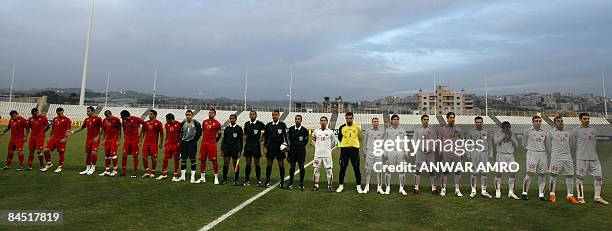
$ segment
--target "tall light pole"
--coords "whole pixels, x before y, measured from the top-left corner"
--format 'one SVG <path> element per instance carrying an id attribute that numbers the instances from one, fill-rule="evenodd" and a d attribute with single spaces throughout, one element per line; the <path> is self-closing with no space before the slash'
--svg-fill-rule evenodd
<path id="1" fill-rule="evenodd" d="M 92 28 L 94 9 L 94 0 L 92 0 L 91 3 L 91 9 L 90 13 L 89 18 L 88 30 L 86 38 L 86 45 L 84 53 L 84 57 L 82 75 L 81 89 L 80 94 L 79 105 L 84 105 L 85 95 L 85 91 L 87 75 L 88 60 L 88 56 L 90 44 Z"/>
<path id="2" fill-rule="evenodd" d="M 14 82 L 15 68 L 15 64 L 13 64 L 12 67 L 11 81 L 10 85 L 9 98 L 9 102 L 12 102 L 12 95 Z"/>
<path id="3" fill-rule="evenodd" d="M 488 82 L 486 76 L 485 79 L 485 116 L 488 116 Z"/>
<path id="4" fill-rule="evenodd" d="M 602 81 L 603 91 L 604 103 L 604 107 L 605 117 L 607 120 L 608 116 L 608 112 L 607 101 L 608 101 L 606 95 L 605 77 L 605 76 L 606 75 L 602 74 Z"/>
<path id="5" fill-rule="evenodd" d="M 293 80 L 292 69 L 290 69 L 290 80 L 289 95 L 288 94 L 289 98 L 289 112 L 291 112 L 292 104 L 292 88 Z"/>
<path id="6" fill-rule="evenodd" d="M 105 102 L 104 104 L 105 108 L 107 106 L 108 96 L 109 83 L 110 79 L 110 72 L 107 72 L 107 80 L 105 94 Z"/>
<path id="7" fill-rule="evenodd" d="M 436 92 L 436 76 L 434 71 L 433 75 L 434 79 L 433 77 L 433 92 L 435 105 L 434 108 L 434 115 L 437 115 L 438 100 L 437 100 L 438 98 Z"/>
<path id="8" fill-rule="evenodd" d="M 156 89 L 157 74 L 158 70 L 157 72 L 157 66 L 154 71 L 154 76 L 153 89 L 153 93 L 152 108 L 155 108 Z"/>
<path id="9" fill-rule="evenodd" d="M 244 99 L 244 107 L 243 111 L 247 112 L 247 97 L 248 81 L 248 70 L 246 70 L 245 75 L 245 82 Z"/>

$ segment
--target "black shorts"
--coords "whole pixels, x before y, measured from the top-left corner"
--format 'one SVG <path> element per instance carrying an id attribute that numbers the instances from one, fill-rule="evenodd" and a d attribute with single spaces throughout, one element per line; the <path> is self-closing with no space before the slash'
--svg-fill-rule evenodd
<path id="1" fill-rule="evenodd" d="M 290 147 L 289 153 L 287 158 L 290 163 L 298 162 L 299 163 L 304 163 L 305 161 L 306 151 L 305 147 Z"/>
<path id="2" fill-rule="evenodd" d="M 197 148 L 197 141 L 181 141 L 180 150 L 180 155 L 181 159 L 194 159 L 196 158 Z"/>
<path id="3" fill-rule="evenodd" d="M 340 162 L 340 166 L 348 166 L 350 162 L 353 166 L 359 166 L 359 158 L 360 160 L 359 152 L 359 148 L 349 147 L 343 147 L 345 148 L 341 148 Z"/>
<path id="4" fill-rule="evenodd" d="M 261 158 L 262 154 L 261 153 L 261 147 L 259 143 L 255 144 L 249 144 L 247 143 L 244 148 L 244 156 L 248 158 L 252 157 L 257 159 Z"/>
<path id="5" fill-rule="evenodd" d="M 221 147 L 221 149 L 223 153 L 223 157 L 229 157 L 235 159 L 238 157 L 238 152 L 240 151 L 240 147 L 237 145 L 225 145 Z"/>
<path id="6" fill-rule="evenodd" d="M 280 145 L 282 144 L 269 144 L 269 145 L 265 147 L 267 148 L 266 159 L 271 160 L 271 159 L 284 160 L 286 157 L 284 152 L 280 150 Z"/>

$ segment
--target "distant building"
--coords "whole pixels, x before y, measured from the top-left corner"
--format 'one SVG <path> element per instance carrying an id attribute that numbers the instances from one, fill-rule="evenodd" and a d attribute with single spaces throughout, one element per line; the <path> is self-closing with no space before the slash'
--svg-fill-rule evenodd
<path id="1" fill-rule="evenodd" d="M 473 115 L 475 114 L 473 98 L 467 95 L 463 89 L 458 92 L 452 92 L 448 86 L 438 85 L 434 93 L 428 92 L 423 92 L 420 90 L 418 94 L 418 105 L 419 114 L 445 114 L 449 112 L 453 112 L 459 115 Z"/>
<path id="2" fill-rule="evenodd" d="M 352 111 L 352 104 L 347 102 L 343 101 L 341 96 L 335 97 L 335 100 L 333 101 L 330 100 L 330 97 L 324 97 L 324 100 L 322 104 L 323 111 L 327 113 L 344 113 Z"/>
<path id="3" fill-rule="evenodd" d="M 320 104 L 316 102 L 293 102 L 295 111 L 302 112 L 318 112 L 319 107 L 320 109 Z"/>

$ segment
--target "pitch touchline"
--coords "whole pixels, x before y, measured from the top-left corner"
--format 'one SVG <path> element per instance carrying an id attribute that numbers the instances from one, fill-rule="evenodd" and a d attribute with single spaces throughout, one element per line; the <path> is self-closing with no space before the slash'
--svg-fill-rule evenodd
<path id="1" fill-rule="evenodd" d="M 251 203 L 269 192 L 277 187 L 280 183 L 281 182 L 278 182 L 273 185 L 262 191 L 239 205 L 208 224 L 200 229 L 202 231 L 206 231 L 211 229 L 223 221 L 242 209 Z M 305 168 L 309 166 L 314 162 L 312 161 L 311 161 L 304 166 Z M 293 174 L 295 175 L 299 174 L 300 170 L 298 170 Z M 288 175 L 285 179 L 286 180 L 290 179 Z"/>

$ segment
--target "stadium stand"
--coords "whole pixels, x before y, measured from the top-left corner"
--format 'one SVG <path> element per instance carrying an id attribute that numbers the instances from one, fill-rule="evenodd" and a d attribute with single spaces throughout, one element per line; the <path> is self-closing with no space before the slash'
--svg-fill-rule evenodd
<path id="1" fill-rule="evenodd" d="M 113 107 L 107 106 L 109 107 L 103 107 L 99 115 L 100 117 L 104 117 L 104 111 L 109 110 L 112 112 L 113 116 L 120 117 L 120 112 L 123 110 L 127 110 L 129 111 L 131 115 L 143 118 L 142 117 L 145 112 L 149 110 L 148 108 L 143 108 L 123 107 Z"/>
<path id="2" fill-rule="evenodd" d="M 601 117 L 590 117 L 590 126 L 599 130 L 606 131 L 612 130 L 612 126 L 605 118 Z M 580 126 L 580 121 L 578 117 L 562 117 L 564 122 L 564 127 L 565 129 L 570 130 L 574 129 Z M 548 117 L 553 121 L 554 117 Z"/>
<path id="3" fill-rule="evenodd" d="M 185 112 L 189 109 L 163 109 L 159 108 L 161 109 L 154 109 L 156 110 L 158 114 L 157 119 L 165 123 L 165 117 L 168 113 L 172 113 L 175 117 L 175 120 L 179 121 L 179 122 L 184 120 L 185 118 Z M 194 110 L 192 109 L 192 111 L 196 111 Z"/>
<path id="4" fill-rule="evenodd" d="M 422 116 L 420 115 L 398 114 L 400 118 L 400 127 L 404 128 L 410 135 L 417 128 L 421 126 L 420 117 Z M 431 115 L 429 116 L 430 120 L 429 125 L 432 126 L 440 126 L 440 124 L 436 118 L 435 116 Z M 389 122 L 392 115 L 391 113 L 389 116 Z"/>
<path id="5" fill-rule="evenodd" d="M 580 126 L 580 122 L 578 117 L 562 117 L 564 124 L 564 128 L 567 130 L 572 130 Z M 590 118 L 590 123 L 593 124 L 595 119 L 596 118 Z M 554 121 L 554 117 L 549 117 L 550 119 Z"/>
<path id="6" fill-rule="evenodd" d="M 47 114 L 47 118 L 50 119 L 54 118 L 56 115 L 56 109 L 60 107 L 64 108 L 64 115 L 68 117 L 72 121 L 82 121 L 86 119 L 87 117 L 86 111 L 88 106 L 75 105 L 55 104 L 50 104 L 49 107 Z M 94 105 L 94 109 L 96 108 Z"/>
<path id="7" fill-rule="evenodd" d="M 216 110 L 216 115 L 215 119 L 220 122 L 222 126 L 223 125 L 229 120 L 229 116 L 232 114 L 236 114 L 237 113 L 236 111 L 232 111 Z M 208 109 L 201 109 L 195 116 L 194 114 L 194 119 L 195 119 L 200 122 L 204 121 L 204 120 L 208 119 L 208 115 L 209 111 Z"/>
<path id="8" fill-rule="evenodd" d="M 474 118 L 477 116 L 457 115 L 455 117 L 455 124 L 465 130 L 466 129 L 470 129 L 474 127 Z M 483 119 L 483 127 L 486 131 L 487 130 L 495 131 L 499 129 L 499 127 L 491 117 L 487 116 L 481 116 Z M 446 117 L 445 115 L 444 117 L 444 121 L 447 122 Z"/>
<path id="9" fill-rule="evenodd" d="M 272 121 L 272 112 L 270 111 L 257 111 L 257 119 L 265 124 Z M 249 111 L 243 111 L 237 118 L 237 125 L 238 123 L 241 127 L 242 126 L 248 121 L 249 121 Z M 290 126 L 290 124 L 286 124 L 289 126 Z M 286 121 L 283 122 L 287 123 Z"/>
<path id="10" fill-rule="evenodd" d="M 302 117 L 302 125 L 307 128 L 310 129 L 315 129 L 320 127 L 320 118 L 325 115 L 328 119 L 329 121 L 330 117 L 331 119 L 332 113 L 310 113 L 290 112 L 284 121 L 287 125 L 289 127 L 294 125 L 295 124 L 294 119 L 296 115 L 301 115 Z"/>
<path id="11" fill-rule="evenodd" d="M 522 133 L 525 129 L 533 127 L 532 126 L 532 117 L 518 116 L 496 116 L 496 117 L 500 122 L 509 121 L 512 127 L 511 129 L 513 133 L 518 134 L 522 134 Z M 546 130 L 552 129 L 552 127 L 544 122 L 543 123 L 542 128 Z"/>
<path id="12" fill-rule="evenodd" d="M 22 117 L 26 118 L 26 119 L 30 117 L 30 113 L 32 108 L 37 107 L 37 103 L 30 103 L 10 102 L 0 102 L 0 117 L 3 119 L 10 119 L 9 114 L 11 110 L 16 110 Z"/>
<path id="13" fill-rule="evenodd" d="M 371 123 L 373 118 L 378 118 L 380 122 L 381 126 L 385 127 L 384 126 L 384 123 L 383 114 L 369 114 L 355 113 L 354 116 L 354 122 L 360 125 L 363 131 L 371 127 Z M 336 124 L 336 128 L 338 128 L 342 125 L 346 123 L 346 121 L 345 114 L 340 113 L 342 114 L 338 114 L 338 116 Z"/>

